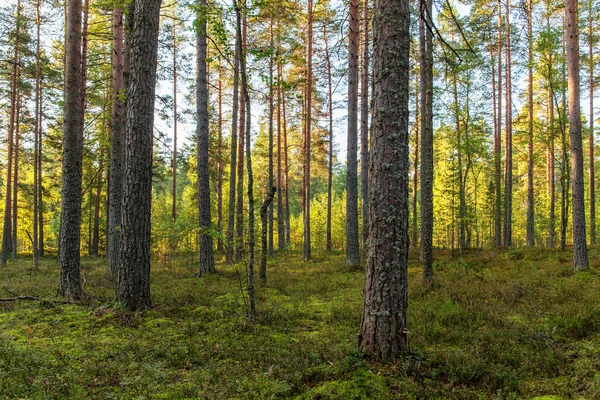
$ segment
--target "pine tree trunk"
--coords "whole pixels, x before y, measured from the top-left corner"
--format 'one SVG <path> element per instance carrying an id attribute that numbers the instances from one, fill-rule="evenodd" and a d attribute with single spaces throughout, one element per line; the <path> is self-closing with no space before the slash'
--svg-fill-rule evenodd
<path id="1" fill-rule="evenodd" d="M 128 310 L 139 310 L 150 306 L 150 233 L 151 226 L 150 217 L 151 205 L 154 108 L 159 22 L 161 0 L 135 0 L 135 9 L 131 43 L 129 87 L 127 106 L 126 143 L 122 211 L 122 221 L 120 259 L 117 277 L 117 301 L 121 302 Z"/>
<path id="2" fill-rule="evenodd" d="M 310 212 L 311 190 L 310 186 L 311 180 L 310 176 L 311 170 L 311 148 L 312 104 L 312 72 L 313 8 L 313 0 L 308 0 L 307 11 L 308 24 L 307 41 L 307 75 L 305 91 L 305 121 L 304 156 L 303 193 L 304 196 L 303 205 L 304 210 L 303 215 L 303 234 L 304 238 L 303 247 L 303 255 L 305 262 L 311 258 L 311 229 Z"/>
<path id="3" fill-rule="evenodd" d="M 498 77 L 497 120 L 497 126 L 496 135 L 494 143 L 495 153 L 495 201 L 495 241 L 496 247 L 502 247 L 502 200 L 501 177 L 501 147 L 502 125 L 502 66 L 502 44 L 503 40 L 502 29 L 502 5 L 500 0 L 498 0 L 498 7 L 498 65 L 497 69 Z"/>
<path id="4" fill-rule="evenodd" d="M 560 246 L 561 250 L 566 250 L 566 240 L 569 211 L 568 212 L 569 205 L 568 196 L 569 198 L 570 174 L 570 168 L 568 156 L 567 129 L 567 95 L 566 90 L 563 85 L 562 92 L 562 99 L 561 110 L 559 113 L 560 119 L 562 152 L 561 169 L 561 231 Z M 567 74 L 566 35 L 566 15 L 563 15 L 562 48 L 562 78 L 563 82 L 567 82 Z"/>
<path id="5" fill-rule="evenodd" d="M 273 19 L 271 16 L 270 25 L 270 49 L 271 53 L 269 63 L 269 137 L 268 164 L 269 188 L 274 188 L 274 157 L 273 153 L 274 141 L 274 123 L 273 119 L 274 115 L 274 90 L 273 83 L 274 67 L 273 50 L 274 46 L 273 33 Z M 274 252 L 274 207 L 273 202 L 270 202 L 268 210 L 268 255 L 272 256 Z"/>
<path id="6" fill-rule="evenodd" d="M 573 238 L 574 252 L 574 270 L 580 270 L 589 269 L 588 253 L 586 239 L 584 192 L 584 183 L 581 116 L 580 99 L 580 67 L 578 16 L 578 0 L 567 0 L 565 5 L 566 23 L 568 77 L 570 136 L 571 175 L 572 191 Z"/>
<path id="7" fill-rule="evenodd" d="M 412 237 L 411 244 L 415 249 L 418 248 L 418 217 L 417 202 L 418 195 L 419 153 L 419 143 L 420 129 L 419 125 L 420 119 L 419 88 L 419 84 L 420 76 L 416 76 L 415 105 L 415 137 L 414 154 L 413 187 L 412 210 Z"/>
<path id="8" fill-rule="evenodd" d="M 238 170 L 237 187 L 236 228 L 236 235 L 234 256 L 236 261 L 240 261 L 243 259 L 244 243 L 244 201 L 243 197 L 244 183 L 244 158 L 246 134 L 246 104 L 247 98 L 242 94 L 240 102 L 239 140 L 238 157 L 239 161 L 237 166 Z M 241 22 L 241 58 L 245 58 L 247 50 L 246 44 L 247 38 L 246 17 L 244 11 L 244 16 Z"/>
<path id="9" fill-rule="evenodd" d="M 332 251 L 332 205 L 333 169 L 333 104 L 333 94 L 331 68 L 331 63 L 328 40 L 327 37 L 327 26 L 325 23 L 323 26 L 325 53 L 325 58 L 327 73 L 328 97 L 328 172 L 327 195 L 327 206 L 326 229 L 326 251 Z"/>
<path id="10" fill-rule="evenodd" d="M 14 148 L 14 137 L 17 102 L 17 93 L 19 57 L 21 13 L 21 2 L 18 0 L 17 6 L 16 27 L 16 31 L 13 64 L 11 88 L 10 110 L 8 140 L 8 150 L 7 171 L 6 188 L 3 231 L 2 240 L 2 246 L 0 266 L 6 266 L 9 253 L 12 253 L 12 225 L 11 221 L 12 203 L 13 156 Z"/>
<path id="11" fill-rule="evenodd" d="M 373 27 L 374 36 L 373 65 L 373 126 L 371 138 L 369 204 L 369 241 L 364 292 L 364 304 L 359 341 L 361 351 L 374 359 L 390 361 L 398 357 L 401 352 L 409 349 L 407 324 L 408 282 L 408 253 L 409 247 L 408 224 L 408 204 L 409 136 L 408 132 L 409 74 L 409 3 L 405 0 L 381 0 L 376 4 Z"/>
<path id="12" fill-rule="evenodd" d="M 196 86 L 197 126 L 197 167 L 199 210 L 200 242 L 199 267 L 199 275 L 202 276 L 207 273 L 214 272 L 215 268 L 213 249 L 211 212 L 209 158 L 209 133 L 208 110 L 207 55 L 207 37 L 206 33 L 207 27 L 207 5 L 206 0 L 197 0 L 197 22 L 196 26 L 197 66 Z"/>
<path id="13" fill-rule="evenodd" d="M 223 243 L 221 238 L 223 227 L 222 229 L 223 221 L 223 152 L 222 154 L 223 146 L 223 139 L 222 130 L 223 126 L 222 115 L 222 84 L 221 75 L 222 71 L 220 63 L 219 66 L 218 95 L 218 127 L 217 150 L 217 229 L 218 236 L 217 243 L 217 252 L 224 252 Z"/>
<path id="14" fill-rule="evenodd" d="M 284 88 L 282 88 L 282 104 L 283 126 L 283 141 L 284 163 L 284 177 L 285 199 L 285 212 L 286 244 L 290 245 L 291 236 L 290 215 L 289 192 L 289 171 L 288 148 L 287 123 L 286 114 L 286 99 L 285 95 Z"/>
<path id="15" fill-rule="evenodd" d="M 100 216 L 101 198 L 102 180 L 104 172 L 102 163 L 104 155 L 100 155 L 100 169 L 97 180 L 96 189 L 94 209 L 94 218 L 93 231 L 91 251 L 91 256 L 99 256 L 100 226 Z"/>
<path id="16" fill-rule="evenodd" d="M 589 122 L 589 152 L 590 198 L 590 244 L 596 244 L 596 220 L 595 216 L 596 212 L 595 203 L 595 164 L 594 149 L 595 145 L 594 134 L 594 91 L 595 87 L 594 66 L 594 55 L 593 40 L 592 40 L 594 32 L 593 27 L 593 18 L 592 1 L 590 1 L 588 14 L 589 20 L 589 56 L 590 60 L 589 71 L 590 78 L 589 97 L 590 101 L 589 108 L 590 115 Z"/>
<path id="17" fill-rule="evenodd" d="M 11 254 L 13 263 L 17 261 L 18 241 L 18 196 L 19 174 L 19 164 L 20 142 L 21 135 L 20 134 L 21 108 L 21 103 L 22 99 L 18 91 L 17 99 L 16 122 L 15 134 L 14 141 L 15 139 L 14 150 L 14 175 L 13 173 L 14 180 L 13 184 L 12 219 L 12 239 Z"/>
<path id="18" fill-rule="evenodd" d="M 277 199 L 278 247 L 279 250 L 283 250 L 286 248 L 285 219 L 285 214 L 283 200 L 283 196 L 284 194 L 282 188 L 283 181 L 282 158 L 282 123 L 281 119 L 282 93 L 282 87 L 283 81 L 281 64 L 278 60 L 277 65 L 277 191 L 278 189 Z"/>
<path id="19" fill-rule="evenodd" d="M 39 150 L 40 144 L 40 133 L 41 109 L 40 105 L 41 75 L 41 21 L 40 6 L 41 0 L 36 0 L 36 63 L 35 86 L 35 104 L 34 149 L 33 180 L 33 267 L 36 268 L 39 266 L 39 202 L 40 195 L 39 190 L 40 183 L 39 176 L 39 171 L 40 165 L 39 160 L 40 154 Z"/>
<path id="20" fill-rule="evenodd" d="M 39 146 L 38 151 L 38 202 L 39 206 L 38 208 L 39 216 L 38 221 L 39 227 L 38 232 L 39 236 L 38 247 L 39 257 L 44 258 L 44 214 L 43 191 L 43 175 L 42 173 L 43 157 L 43 90 L 40 84 L 39 95 L 39 105 L 40 111 L 38 125 L 38 142 Z"/>
<path id="21" fill-rule="evenodd" d="M 430 30 L 431 24 L 432 0 L 425 0 L 421 2 L 419 27 L 420 47 L 420 64 L 421 126 L 421 241 L 421 258 L 423 265 L 423 280 L 425 284 L 430 284 L 433 278 L 433 186 L 434 182 L 433 163 L 433 44 L 432 35 Z"/>
<path id="22" fill-rule="evenodd" d="M 234 241 L 235 227 L 236 192 L 237 152 L 238 123 L 239 91 L 239 78 L 240 60 L 242 52 L 241 29 L 241 20 L 238 20 L 236 24 L 235 54 L 234 59 L 233 94 L 232 109 L 232 123 L 231 146 L 230 169 L 229 195 L 228 222 L 226 252 L 226 262 L 232 262 L 235 258 L 234 251 L 235 245 Z M 234 7 L 238 7 L 238 0 L 234 0 Z"/>
<path id="23" fill-rule="evenodd" d="M 361 138 L 361 162 L 360 166 L 361 170 L 360 174 L 361 178 L 360 182 L 362 205 L 362 240 L 363 256 L 366 256 L 367 251 L 368 231 L 368 174 L 369 152 L 369 0 L 363 0 L 363 22 L 362 26 L 363 30 L 362 64 L 361 83 L 361 118 L 360 122 Z"/>
<path id="24" fill-rule="evenodd" d="M 124 99 L 127 89 L 124 85 L 123 73 L 124 65 L 124 51 L 123 47 L 124 39 L 123 10 L 115 6 L 113 10 L 113 55 L 112 62 L 113 88 L 111 154 L 109 189 L 109 206 L 107 250 L 108 256 L 108 273 L 115 276 L 119 262 L 120 233 L 121 221 L 121 206 L 122 196 L 124 139 L 126 123 L 126 112 Z M 134 15 L 130 15 L 126 18 L 131 19 Z"/>
<path id="25" fill-rule="evenodd" d="M 358 58 L 359 36 L 359 23 L 358 0 L 351 0 L 350 3 L 348 71 L 348 118 L 347 151 L 346 190 L 346 265 L 350 267 L 357 267 L 360 263 L 360 257 L 358 223 L 358 187 L 357 164 L 358 108 Z"/>
<path id="26" fill-rule="evenodd" d="M 61 269 L 60 275 L 59 294 L 66 297 L 79 298 L 82 294 L 80 271 L 80 238 L 82 190 L 82 160 L 83 140 L 81 132 L 83 124 L 83 75 L 81 45 L 82 33 L 82 0 L 68 0 L 67 19 L 65 90 L 64 123 L 63 156 L 61 201 L 61 215 L 59 245 L 59 262 Z"/>
<path id="27" fill-rule="evenodd" d="M 528 246 L 535 246 L 535 224 L 534 220 L 535 216 L 534 203 L 534 186 L 533 163 L 534 151 L 533 138 L 533 57 L 532 48 L 533 44 L 532 21 L 532 0 L 528 1 L 527 17 L 528 39 L 528 184 L 526 234 L 526 241 Z"/>
<path id="28" fill-rule="evenodd" d="M 177 73 L 177 36 L 176 25 L 177 23 L 176 18 L 173 18 L 173 26 L 172 30 L 173 40 L 172 44 L 173 48 L 173 147 L 172 170 L 172 219 L 174 222 L 177 218 L 177 159 L 178 119 L 177 90 L 178 71 Z"/>
<path id="29" fill-rule="evenodd" d="M 506 122 L 505 148 L 506 146 L 505 161 L 505 178 L 504 182 L 505 186 L 504 197 L 505 214 L 504 239 L 504 247 L 512 247 L 512 198 L 513 174 L 512 170 L 513 166 L 512 155 L 512 88 L 511 69 L 512 65 L 511 54 L 511 38 L 510 15 L 510 0 L 506 0 L 506 15 L 505 19 L 506 23 L 506 106 L 505 114 Z"/>

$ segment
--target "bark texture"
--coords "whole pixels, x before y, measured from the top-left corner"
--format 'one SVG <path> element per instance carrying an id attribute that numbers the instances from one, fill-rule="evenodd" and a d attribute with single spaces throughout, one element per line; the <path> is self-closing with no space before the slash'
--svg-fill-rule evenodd
<path id="1" fill-rule="evenodd" d="M 369 149 L 368 145 L 369 139 L 369 0 L 363 0 L 363 16 L 362 27 L 363 31 L 362 50 L 361 91 L 360 98 L 361 105 L 360 112 L 360 127 L 361 137 L 360 152 L 361 156 L 360 173 L 360 187 L 362 203 L 362 241 L 363 254 L 366 254 L 368 235 L 368 177 Z"/>
<path id="2" fill-rule="evenodd" d="M 373 66 L 373 122 L 369 171 L 369 241 L 364 292 L 364 304 L 359 341 L 360 348 L 363 353 L 376 359 L 387 361 L 392 360 L 409 347 L 407 326 L 408 286 L 408 273 L 407 269 L 409 244 L 408 231 L 408 180 L 409 158 L 408 143 L 409 49 L 409 5 L 407 0 L 378 0 L 375 6 L 373 28 L 374 37 Z"/>
<path id="3" fill-rule="evenodd" d="M 358 60 L 359 38 L 359 23 L 358 0 L 351 0 L 350 4 L 348 58 L 348 115 L 347 148 L 346 193 L 346 265 L 350 267 L 357 267 L 360 263 L 360 256 L 358 222 L 358 184 L 357 167 L 358 117 Z"/>
<path id="4" fill-rule="evenodd" d="M 582 131 L 580 101 L 580 70 L 579 64 L 580 58 L 579 47 L 578 12 L 578 0 L 567 0 L 565 5 L 566 35 L 568 79 L 568 95 L 570 130 L 570 145 L 572 196 L 573 240 L 574 252 L 574 270 L 581 270 L 588 269 L 589 265 L 586 238 L 584 191 L 583 156 L 582 145 Z"/>
<path id="5" fill-rule="evenodd" d="M 122 204 L 122 223 L 119 266 L 117 277 L 117 301 L 121 302 L 127 309 L 132 311 L 150 307 L 150 223 L 152 179 L 153 128 L 159 21 L 161 0 L 136 0 L 131 42 L 129 89 L 127 105 L 126 143 L 125 152 L 123 197 Z"/>
<path id="6" fill-rule="evenodd" d="M 197 50 L 196 102 L 197 124 L 197 166 L 200 238 L 199 276 L 215 271 L 215 267 L 213 251 L 213 242 L 211 229 L 212 225 L 211 216 L 209 158 L 209 139 L 208 106 L 207 59 L 207 7 L 206 0 L 198 0 L 197 5 L 197 22 L 196 26 L 197 32 L 196 40 Z"/>
<path id="7" fill-rule="evenodd" d="M 83 121 L 82 81 L 83 83 L 81 46 L 82 32 L 82 0 L 69 0 L 67 6 L 67 28 L 66 47 L 65 98 L 62 177 L 61 200 L 61 215 L 59 245 L 59 259 L 60 269 L 59 294 L 66 297 L 79 298 L 82 294 L 80 271 L 80 238 L 82 187 L 82 158 L 83 142 L 81 132 Z"/>
<path id="8" fill-rule="evenodd" d="M 526 241 L 528 246 L 535 246 L 535 224 L 534 220 L 535 216 L 534 203 L 534 187 L 533 164 L 534 151 L 533 136 L 533 55 L 532 48 L 533 44 L 532 27 L 532 0 L 528 0 L 527 9 L 528 47 L 528 174 L 527 172 L 528 180 L 527 213 L 526 232 Z"/>

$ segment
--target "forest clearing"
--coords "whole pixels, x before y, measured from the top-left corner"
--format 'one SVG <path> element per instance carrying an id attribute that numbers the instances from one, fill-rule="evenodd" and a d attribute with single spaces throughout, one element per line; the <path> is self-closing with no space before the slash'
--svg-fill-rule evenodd
<path id="1" fill-rule="evenodd" d="M 301 399 L 497 398 L 518 399 L 554 394 L 547 398 L 598 398 L 600 391 L 600 307 L 597 300 L 600 289 L 599 272 L 571 273 L 569 252 L 529 250 L 479 251 L 467 255 L 451 257 L 449 252 L 436 252 L 436 285 L 428 291 L 422 287 L 418 260 L 409 260 L 410 313 L 409 317 L 411 353 L 388 365 L 370 362 L 359 352 L 357 336 L 362 306 L 363 270 L 348 270 L 341 253 L 319 253 L 307 264 L 297 252 L 278 253 L 269 268 L 269 284 L 257 286 L 257 314 L 255 323 L 248 323 L 239 280 L 241 271 L 219 262 L 216 273 L 199 280 L 190 255 L 152 263 L 153 308 L 143 313 L 128 313 L 113 306 L 114 282 L 106 278 L 102 259 L 85 258 L 82 263 L 88 297 L 79 305 L 54 304 L 58 271 L 55 262 L 44 262 L 35 271 L 22 264 L 0 271 L 2 291 L 45 298 L 51 301 L 0 302 L 0 397 L 37 399 L 58 398 L 122 398 L 175 399 L 213 398 L 264 399 L 296 398 Z M 600 263 L 600 250 L 591 248 L 591 262 Z"/>

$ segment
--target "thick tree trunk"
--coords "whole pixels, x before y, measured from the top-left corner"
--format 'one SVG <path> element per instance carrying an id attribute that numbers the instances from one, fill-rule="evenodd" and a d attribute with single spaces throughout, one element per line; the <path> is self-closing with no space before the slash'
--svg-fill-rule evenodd
<path id="1" fill-rule="evenodd" d="M 423 265 L 423 280 L 425 284 L 431 283 L 433 276 L 433 186 L 434 182 L 433 159 L 433 43 L 431 31 L 431 24 L 432 0 L 422 0 L 420 7 L 419 35 L 420 39 L 420 64 L 421 126 L 421 220 L 421 258 Z"/>
<path id="2" fill-rule="evenodd" d="M 234 60 L 233 92 L 232 113 L 231 155 L 230 160 L 229 204 L 228 209 L 228 222 L 226 252 L 226 261 L 231 262 L 235 260 L 234 251 L 235 245 L 234 241 L 235 227 L 236 189 L 237 157 L 238 116 L 239 98 L 239 76 L 240 60 L 242 51 L 241 30 L 241 20 L 238 18 L 236 25 L 235 53 Z M 238 7 L 237 0 L 234 0 L 234 7 Z M 240 17 L 237 13 L 235 18 Z"/>
<path id="3" fill-rule="evenodd" d="M 572 189 L 573 240 L 574 250 L 574 270 L 580 270 L 589 269 L 588 253 L 586 239 L 584 192 L 584 183 L 581 116 L 580 99 L 580 70 L 579 63 L 580 59 L 579 48 L 578 13 L 578 0 L 567 0 L 565 5 L 566 23 L 568 77 L 570 136 L 571 175 Z"/>
<path id="4" fill-rule="evenodd" d="M 362 205 L 362 240 L 363 256 L 366 256 L 367 251 L 368 231 L 368 187 L 369 139 L 369 0 L 363 0 L 363 19 L 362 23 L 363 33 L 361 84 L 361 117 L 360 121 L 361 141 L 361 164 L 360 181 Z"/>
<path id="5" fill-rule="evenodd" d="M 534 220 L 535 216 L 534 203 L 534 186 L 533 163 L 534 151 L 533 138 L 533 54 L 532 49 L 533 45 L 532 20 L 532 0 L 528 0 L 527 8 L 528 48 L 528 185 L 526 235 L 526 241 L 528 246 L 535 246 L 535 224 Z"/>
<path id="6" fill-rule="evenodd" d="M 61 214 L 59 248 L 59 262 L 61 269 L 60 275 L 59 294 L 66 297 L 79 298 L 82 294 L 80 271 L 80 239 L 82 188 L 82 157 L 83 139 L 81 133 L 83 122 L 83 90 L 82 86 L 83 80 L 81 45 L 82 31 L 82 0 L 68 0 L 67 13 L 65 92 L 64 127 L 61 202 Z"/>
<path id="7" fill-rule="evenodd" d="M 150 218 L 151 206 L 153 138 L 155 90 L 158 41 L 159 20 L 161 0 L 135 0 L 135 9 L 133 27 L 131 34 L 131 56 L 129 91 L 127 106 L 126 142 L 125 153 L 120 259 L 117 277 L 117 301 L 121 302 L 128 310 L 139 310 L 150 306 Z"/>
<path id="8" fill-rule="evenodd" d="M 347 150 L 346 191 L 346 264 L 350 267 L 357 267 L 360 263 L 359 233 L 358 230 L 358 198 L 357 153 L 358 131 L 358 73 L 359 23 L 358 0 L 350 0 L 348 68 L 348 117 Z"/>
<path id="9" fill-rule="evenodd" d="M 121 217 L 121 206 L 122 198 L 124 135 L 125 137 L 126 119 L 125 98 L 127 89 L 124 85 L 123 73 L 124 63 L 124 51 L 123 47 L 124 39 L 123 10 L 117 7 L 113 9 L 113 54 L 112 63 L 113 85 L 112 126 L 109 191 L 109 207 L 107 248 L 108 258 L 108 272 L 111 276 L 116 274 L 119 258 Z M 128 15 L 128 20 L 132 19 L 134 15 Z"/>
<path id="10" fill-rule="evenodd" d="M 506 122 L 505 148 L 506 146 L 505 159 L 505 177 L 504 204 L 505 208 L 504 247 L 512 247 L 512 193 L 513 179 L 512 142 L 512 75 L 511 70 L 512 66 L 511 53 L 511 38 L 510 15 L 510 0 L 506 0 L 506 15 L 505 19 L 506 23 L 506 106 L 505 114 Z"/>
<path id="11" fill-rule="evenodd" d="M 209 154 L 208 92 L 207 75 L 207 20 L 206 16 L 208 12 L 206 0 L 197 0 L 196 46 L 197 50 L 196 93 L 197 133 L 197 166 L 200 238 L 199 271 L 200 276 L 215 271 L 215 267 L 213 251 L 213 242 L 211 232 L 212 224 L 211 220 Z"/>
<path id="12" fill-rule="evenodd" d="M 409 349 L 407 323 L 408 289 L 408 201 L 409 139 L 408 128 L 409 64 L 409 5 L 407 0 L 380 0 L 376 3 L 373 27 L 374 36 L 373 67 L 373 110 L 374 114 L 371 141 L 369 203 L 369 241 L 364 292 L 364 304 L 359 341 L 361 352 L 378 360 L 390 361 L 396 358 L 401 352 Z"/>

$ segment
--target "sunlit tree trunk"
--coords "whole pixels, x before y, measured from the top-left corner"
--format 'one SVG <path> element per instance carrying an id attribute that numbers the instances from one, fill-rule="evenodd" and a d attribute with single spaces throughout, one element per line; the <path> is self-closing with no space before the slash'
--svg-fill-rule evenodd
<path id="1" fill-rule="evenodd" d="M 401 352 L 409 349 L 407 323 L 408 289 L 408 201 L 409 139 L 408 128 L 409 64 L 409 3 L 405 0 L 380 0 L 376 3 L 373 26 L 374 37 L 373 64 L 373 125 L 370 150 L 369 225 L 369 243 L 364 291 L 364 304 L 359 341 L 361 351 L 374 359 L 390 361 L 398 357 Z"/>
<path id="2" fill-rule="evenodd" d="M 313 16 L 313 0 L 308 0 L 307 11 L 308 24 L 307 41 L 307 75 L 305 93 L 305 125 L 304 152 L 303 199 L 303 234 L 304 238 L 303 245 L 303 258 L 308 261 L 311 257 L 311 233 L 310 210 L 311 191 L 310 186 L 311 180 L 310 176 L 311 170 L 311 153 L 312 99 L 312 74 Z"/>
<path id="3" fill-rule="evenodd" d="M 506 9 L 506 14 L 505 18 L 506 26 L 506 50 L 505 54 L 506 58 L 506 105 L 505 114 L 506 122 L 505 145 L 505 177 L 504 184 L 505 188 L 504 195 L 505 216 L 504 237 L 504 247 L 512 247 L 512 203 L 513 173 L 512 136 L 512 70 L 511 47 L 510 5 L 510 0 L 507 0 L 505 5 Z"/>
<path id="4" fill-rule="evenodd" d="M 362 51 L 361 90 L 361 117 L 360 121 L 361 141 L 361 165 L 360 165 L 362 210 L 362 241 L 363 255 L 366 255 L 367 250 L 368 232 L 368 185 L 369 139 L 369 0 L 363 0 L 363 17 L 362 26 L 363 30 Z"/>
<path id="5" fill-rule="evenodd" d="M 535 216 L 534 203 L 534 187 L 533 164 L 534 151 L 533 136 L 533 53 L 532 48 L 533 44 L 532 21 L 532 0 L 528 0 L 527 18 L 528 40 L 528 184 L 526 234 L 526 241 L 528 246 L 535 246 L 535 225 L 534 220 Z"/>
<path id="6" fill-rule="evenodd" d="M 494 145 L 495 155 L 494 153 L 495 169 L 495 188 L 496 192 L 495 209 L 495 241 L 496 247 L 502 247 L 502 226 L 501 171 L 501 147 L 502 125 L 502 44 L 503 40 L 502 29 L 502 2 L 498 0 L 498 50 L 498 66 L 497 71 L 498 75 L 497 124 L 497 134 L 495 138 Z"/>
<path id="7" fill-rule="evenodd" d="M 590 77 L 589 90 L 589 114 L 589 153 L 590 199 L 590 244 L 596 244 L 596 225 L 595 188 L 595 164 L 594 149 L 595 145 L 594 124 L 594 91 L 595 87 L 594 66 L 594 49 L 593 8 L 593 2 L 589 1 L 588 23 L 589 35 L 589 73 Z"/>

